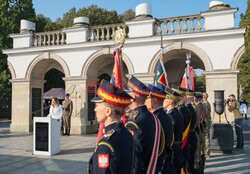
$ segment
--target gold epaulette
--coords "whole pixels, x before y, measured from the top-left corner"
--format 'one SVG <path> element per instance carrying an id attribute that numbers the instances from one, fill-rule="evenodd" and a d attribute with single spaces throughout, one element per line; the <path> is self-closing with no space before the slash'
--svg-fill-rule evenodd
<path id="1" fill-rule="evenodd" d="M 130 118 L 134 120 L 135 120 L 140 113 L 138 110 L 133 111 L 135 110 L 133 110 L 130 114 Z"/>
<path id="2" fill-rule="evenodd" d="M 114 131 L 116 130 L 112 129 L 110 130 L 103 135 L 104 138 L 108 140 L 109 140 L 109 138 L 116 132 Z"/>

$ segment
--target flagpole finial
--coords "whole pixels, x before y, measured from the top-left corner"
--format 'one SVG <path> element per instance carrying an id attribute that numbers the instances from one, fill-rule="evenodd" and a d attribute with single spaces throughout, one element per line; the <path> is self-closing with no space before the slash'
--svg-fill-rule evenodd
<path id="1" fill-rule="evenodd" d="M 187 68 L 189 66 L 191 62 L 190 57 L 191 59 L 191 52 L 187 52 L 186 55 L 187 61 L 186 59 Z"/>
<path id="2" fill-rule="evenodd" d="M 119 45 L 119 47 L 123 46 L 124 43 L 126 38 L 126 34 L 125 30 L 119 27 L 118 27 L 116 31 L 114 33 L 114 41 L 116 45 Z"/>

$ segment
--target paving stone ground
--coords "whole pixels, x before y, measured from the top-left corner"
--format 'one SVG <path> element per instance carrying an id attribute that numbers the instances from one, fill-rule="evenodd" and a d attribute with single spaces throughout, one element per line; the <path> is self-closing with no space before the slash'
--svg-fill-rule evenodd
<path id="1" fill-rule="evenodd" d="M 96 134 L 87 135 L 81 136 L 61 136 L 61 151 L 59 154 L 52 156 L 38 156 L 32 154 L 33 137 L 32 133 L 13 133 L 9 131 L 9 123 L 0 123 L 0 174 L 53 174 L 63 174 L 61 173 L 70 174 L 86 174 L 88 161 L 94 149 L 96 138 Z M 245 147 L 244 151 L 240 152 L 233 152 L 233 154 L 212 153 L 211 158 L 207 160 L 206 166 L 205 173 L 210 174 L 226 173 L 228 174 L 233 173 L 246 174 L 250 174 L 250 139 L 248 136 L 245 142 Z"/>

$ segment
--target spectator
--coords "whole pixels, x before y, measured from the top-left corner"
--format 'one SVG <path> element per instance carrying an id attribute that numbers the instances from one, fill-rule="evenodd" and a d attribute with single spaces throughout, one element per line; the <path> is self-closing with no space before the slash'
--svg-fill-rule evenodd
<path id="1" fill-rule="evenodd" d="M 236 150 L 243 150 L 244 142 L 244 140 L 242 128 L 243 116 L 239 113 L 240 104 L 236 99 L 234 94 L 230 94 L 229 97 L 228 102 L 226 102 L 226 106 L 229 111 L 233 113 L 235 121 L 235 127 L 237 139 L 237 145 L 235 149 Z"/>

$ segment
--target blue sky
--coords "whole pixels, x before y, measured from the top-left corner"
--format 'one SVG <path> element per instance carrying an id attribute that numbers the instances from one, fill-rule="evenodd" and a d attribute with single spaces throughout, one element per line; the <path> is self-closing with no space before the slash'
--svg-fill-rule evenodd
<path id="1" fill-rule="evenodd" d="M 129 9 L 135 10 L 136 6 L 141 3 L 148 3 L 152 5 L 152 9 L 153 17 L 160 18 L 172 17 L 179 16 L 195 14 L 199 14 L 201 11 L 205 11 L 209 9 L 209 4 L 212 0 L 125 0 L 82 0 L 33 0 L 34 7 L 37 14 L 41 13 L 55 21 L 58 17 L 62 18 L 64 13 L 65 13 L 70 9 L 74 7 L 77 9 L 89 6 L 93 4 L 97 5 L 102 8 L 109 10 L 117 10 L 118 14 L 120 14 Z M 235 26 L 237 27 L 239 26 L 240 16 L 241 13 L 245 13 L 247 5 L 247 0 L 221 0 L 234 8 L 238 7 L 239 9 L 235 16 Z"/>

